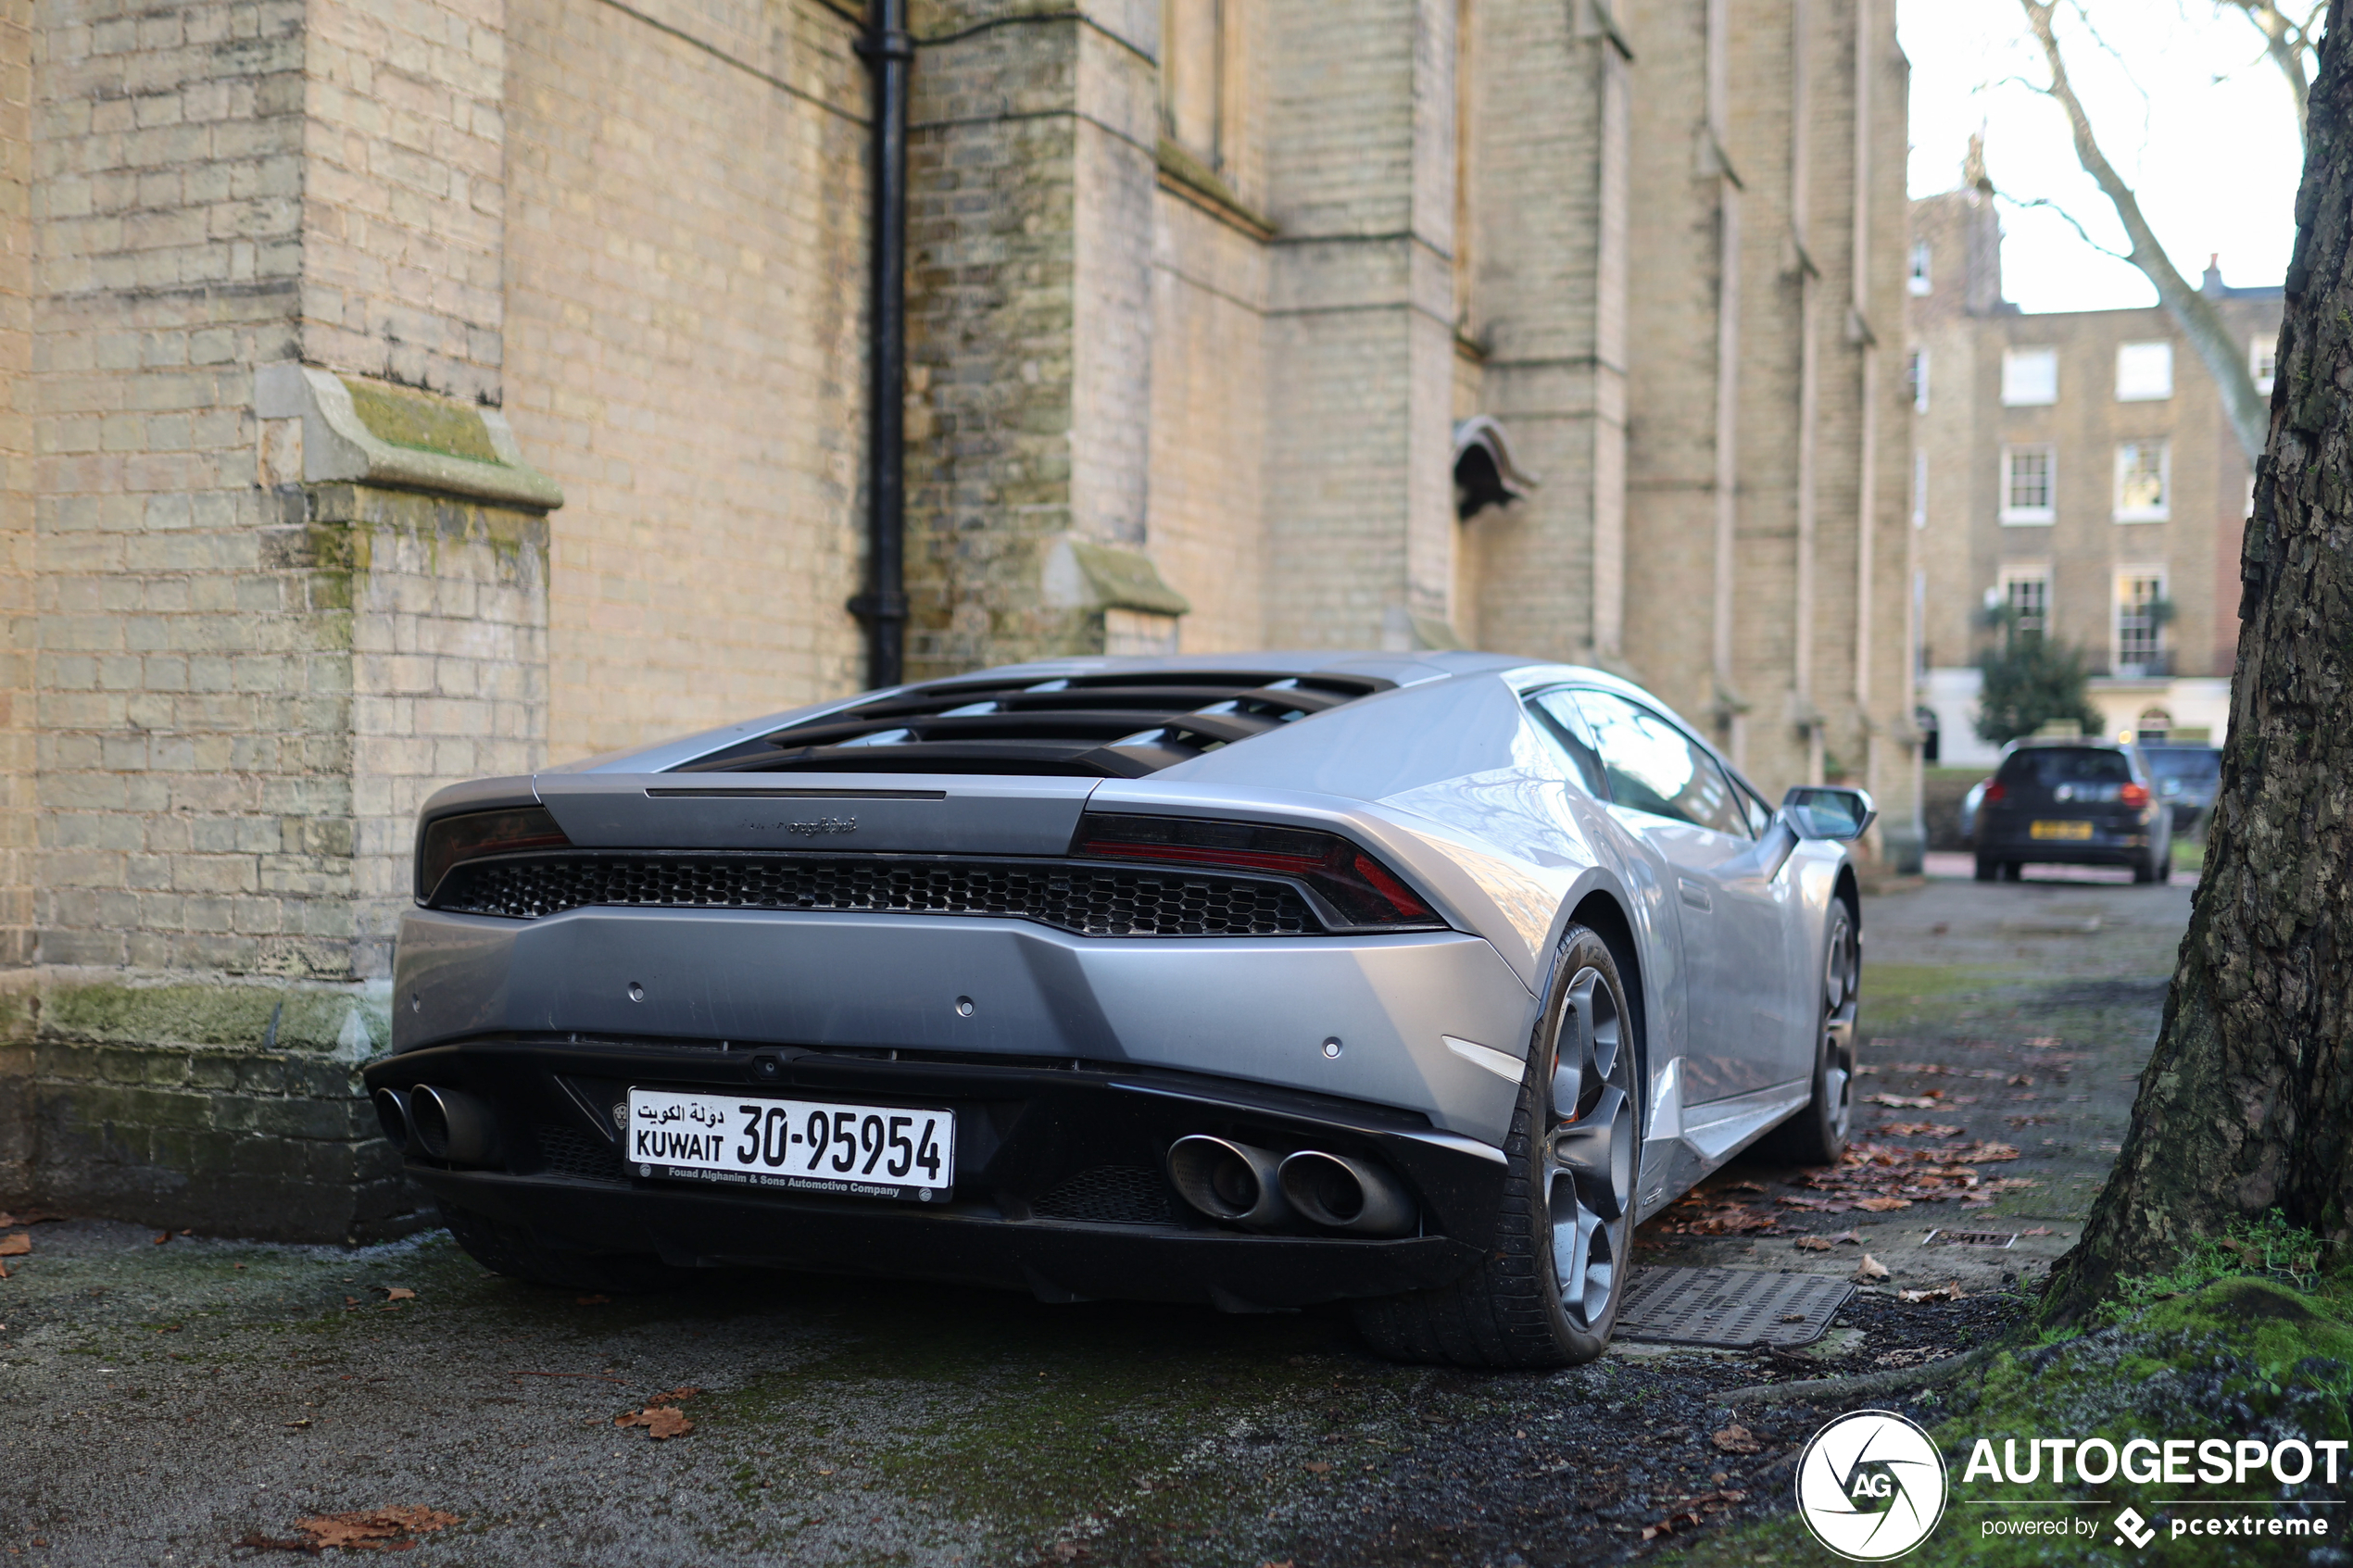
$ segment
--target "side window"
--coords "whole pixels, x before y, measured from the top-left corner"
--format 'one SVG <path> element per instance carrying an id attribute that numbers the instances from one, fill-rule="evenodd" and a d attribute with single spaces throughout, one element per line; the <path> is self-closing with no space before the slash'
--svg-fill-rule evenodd
<path id="1" fill-rule="evenodd" d="M 1730 783 L 1713 758 L 1661 716 L 1615 695 L 1581 690 L 1574 695 L 1596 743 L 1614 804 L 1692 823 L 1734 836 L 1748 837 L 1745 813 Z"/>
<path id="2" fill-rule="evenodd" d="M 1746 818 L 1751 837 L 1763 837 L 1770 828 L 1773 821 L 1773 813 L 1759 795 L 1735 775 L 1736 787 L 1739 803 Z"/>
<path id="3" fill-rule="evenodd" d="M 1530 705 L 1544 721 L 1542 727 L 1570 759 L 1589 794 L 1605 802 L 1609 797 L 1600 759 L 1591 733 L 1569 691 L 1553 691 L 1530 698 Z"/>

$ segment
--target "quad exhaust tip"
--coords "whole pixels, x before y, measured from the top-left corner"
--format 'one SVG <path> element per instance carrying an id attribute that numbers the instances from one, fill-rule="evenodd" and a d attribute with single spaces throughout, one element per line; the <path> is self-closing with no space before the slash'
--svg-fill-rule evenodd
<path id="1" fill-rule="evenodd" d="M 1415 1205 L 1396 1178 L 1378 1164 L 1318 1150 L 1299 1150 L 1281 1160 L 1277 1179 L 1291 1207 L 1320 1226 L 1356 1235 L 1390 1237 L 1410 1234 L 1416 1225 Z"/>
<path id="2" fill-rule="evenodd" d="M 380 1123 L 383 1135 L 396 1149 L 405 1153 L 417 1144 L 416 1129 L 410 1116 L 408 1092 L 385 1086 L 375 1090 L 371 1098 Z"/>
<path id="3" fill-rule="evenodd" d="M 1203 1135 L 1194 1135 L 1178 1139 L 1168 1151 L 1167 1165 L 1172 1183 L 1189 1204 L 1210 1217 L 1252 1228 L 1271 1228 L 1291 1220 L 1293 1212 L 1277 1178 L 1283 1156 L 1253 1146 Z"/>
<path id="4" fill-rule="evenodd" d="M 1310 1149 L 1284 1155 L 1251 1145 L 1202 1134 L 1178 1139 L 1169 1149 L 1167 1164 L 1173 1185 L 1189 1206 L 1213 1218 L 1255 1229 L 1274 1229 L 1302 1219 L 1317 1226 L 1355 1236 L 1393 1236 L 1413 1234 L 1417 1217 L 1414 1202 L 1395 1177 L 1377 1163 Z"/>
<path id="5" fill-rule="evenodd" d="M 497 1160 L 499 1143 L 497 1119 L 486 1101 L 462 1091 L 420 1084 L 409 1092 L 406 1101 L 408 1125 L 413 1129 L 414 1146 L 432 1158 L 462 1166 L 482 1166 Z"/>

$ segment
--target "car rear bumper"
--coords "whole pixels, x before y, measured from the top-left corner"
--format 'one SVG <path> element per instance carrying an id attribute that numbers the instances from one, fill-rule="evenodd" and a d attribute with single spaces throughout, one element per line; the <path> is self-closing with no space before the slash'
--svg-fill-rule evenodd
<path id="1" fill-rule="evenodd" d="M 2153 824 L 2136 824 L 2129 833 L 2096 823 L 2091 838 L 2071 840 L 2032 837 L 2031 830 L 1993 828 L 1980 833 L 1975 847 L 1978 854 L 1991 859 L 2026 863 L 2107 866 L 2131 866 L 2147 861 L 2156 832 Z"/>
<path id="2" fill-rule="evenodd" d="M 1500 1152 L 1405 1112 L 1239 1082 L 1159 1070 L 843 1053 L 497 1036 L 404 1052 L 367 1070 L 371 1089 L 426 1084 L 462 1090 L 490 1104 L 498 1121 L 500 1151 L 495 1168 L 459 1169 L 410 1153 L 407 1173 L 445 1201 L 529 1230 L 545 1245 L 590 1252 L 655 1254 L 677 1265 L 749 1265 L 928 1279 L 1031 1291 L 1044 1298 L 1106 1298 L 1202 1303 L 1244 1311 L 1428 1288 L 1460 1274 L 1490 1242 L 1506 1170 Z M 633 1086 L 954 1110 L 958 1120 L 953 1196 L 939 1205 L 668 1181 L 624 1161 L 610 1110 Z M 1283 1151 L 1311 1148 L 1377 1163 L 1395 1176 L 1415 1200 L 1416 1234 L 1389 1240 L 1318 1232 L 1300 1220 L 1284 1234 L 1253 1235 L 1191 1211 L 1169 1186 L 1163 1167 L 1170 1142 L 1200 1132 Z"/>
<path id="3" fill-rule="evenodd" d="M 587 908 L 524 922 L 412 909 L 402 921 L 395 981 L 394 1050 L 496 1035 L 701 1041 L 841 1050 L 914 1050 L 962 1058 L 1015 1057 L 1173 1071 L 1281 1087 L 1414 1113 L 1430 1126 L 1500 1146 L 1507 1131 L 1519 1086 L 1444 1043 L 1449 1036 L 1519 1058 L 1532 1031 L 1535 1000 L 1494 947 L 1458 932 L 1352 936 L 1109 938 L 1082 936 L 1014 919 L 744 909 Z"/>

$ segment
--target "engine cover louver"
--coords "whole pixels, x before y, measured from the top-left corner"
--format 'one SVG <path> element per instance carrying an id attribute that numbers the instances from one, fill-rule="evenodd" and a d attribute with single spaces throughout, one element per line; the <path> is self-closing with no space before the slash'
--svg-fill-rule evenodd
<path id="1" fill-rule="evenodd" d="M 975 773 L 1138 778 L 1393 685 L 1386 679 L 1353 674 L 1140 671 L 1050 679 L 963 678 L 902 688 L 728 747 L 678 771 Z"/>

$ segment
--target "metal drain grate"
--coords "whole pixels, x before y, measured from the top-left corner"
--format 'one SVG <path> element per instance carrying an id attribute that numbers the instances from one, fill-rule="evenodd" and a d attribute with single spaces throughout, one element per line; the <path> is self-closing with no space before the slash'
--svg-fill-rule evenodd
<path id="1" fill-rule="evenodd" d="M 1821 1337 L 1856 1287 L 1849 1282 L 1818 1274 L 1769 1273 L 1750 1270 L 1650 1268 L 1638 1272 L 1630 1282 L 1617 1322 L 1616 1336 L 1643 1342 L 1734 1348 L 1806 1345 Z"/>
<path id="2" fill-rule="evenodd" d="M 1922 1246 L 1954 1246 L 2005 1249 L 2011 1248 L 2019 1238 L 2018 1233 L 1982 1232 L 1944 1229 L 1933 1230 L 1923 1239 Z"/>

